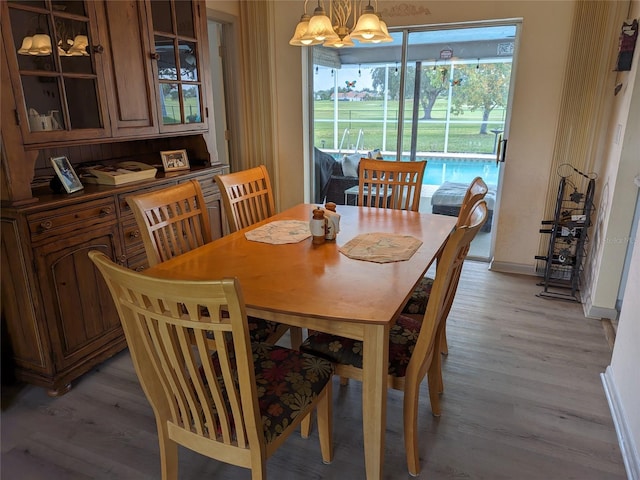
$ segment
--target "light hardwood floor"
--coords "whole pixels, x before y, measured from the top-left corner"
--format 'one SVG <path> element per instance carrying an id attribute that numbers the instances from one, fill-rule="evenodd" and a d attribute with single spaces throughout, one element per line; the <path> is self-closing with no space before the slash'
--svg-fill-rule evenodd
<path id="1" fill-rule="evenodd" d="M 534 277 L 509 275 L 486 271 L 486 263 L 466 262 L 458 294 L 448 321 L 449 356 L 443 361 L 444 389 L 441 418 L 431 417 L 425 384 L 421 393 L 420 446 L 424 479 L 623 480 L 626 476 L 613 425 L 599 376 L 609 363 L 611 355 L 600 321 L 585 319 L 579 304 L 535 297 L 540 290 Z M 105 479 L 159 479 L 159 462 L 156 428 L 150 408 L 138 384 L 127 352 L 123 352 L 83 377 L 66 396 L 56 399 L 48 398 L 42 388 L 22 387 L 1 415 L 1 477 L 8 480 Z M 307 441 L 294 434 L 268 463 L 268 474 L 271 479 L 364 479 L 360 383 L 353 381 L 342 387 L 334 380 L 334 462 L 323 466 L 316 431 Z M 402 392 L 389 391 L 384 479 L 408 479 L 402 436 Z M 231 467 L 182 449 L 180 453 L 180 478 L 184 480 L 219 479 L 230 480 L 251 478 L 247 470 Z"/>

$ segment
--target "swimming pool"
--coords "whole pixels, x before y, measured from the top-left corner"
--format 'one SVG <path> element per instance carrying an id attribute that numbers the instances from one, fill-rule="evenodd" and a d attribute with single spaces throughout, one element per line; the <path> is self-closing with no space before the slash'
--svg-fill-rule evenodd
<path id="1" fill-rule="evenodd" d="M 474 161 L 456 160 L 428 159 L 422 184 L 427 185 L 440 185 L 446 181 L 451 182 L 471 183 L 474 178 L 478 176 L 482 177 L 485 183 L 496 185 L 498 182 L 499 168 L 496 164 L 495 160 L 487 161 L 472 160 Z"/>
<path id="2" fill-rule="evenodd" d="M 493 157 L 481 158 L 464 156 L 454 157 L 439 156 L 424 156 L 417 158 L 420 160 L 426 160 L 427 164 L 422 184 L 425 185 L 440 185 L 445 182 L 471 183 L 474 178 L 480 176 L 488 184 L 497 186 L 499 173 L 499 167 Z M 383 160 L 393 161 L 397 157 L 383 154 Z M 336 159 L 345 154 L 327 151 Z M 409 156 L 403 156 L 401 161 L 409 161 Z"/>

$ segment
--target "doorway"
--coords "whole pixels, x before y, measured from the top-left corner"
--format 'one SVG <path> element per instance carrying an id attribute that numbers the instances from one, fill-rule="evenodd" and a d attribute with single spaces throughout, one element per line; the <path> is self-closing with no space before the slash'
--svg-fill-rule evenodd
<path id="1" fill-rule="evenodd" d="M 443 194 L 445 190 L 463 190 L 478 175 L 491 187 L 487 202 L 492 213 L 496 208 L 502 164 L 495 159 L 508 134 L 509 114 L 519 21 L 429 26 L 391 31 L 394 42 L 381 44 L 359 44 L 347 49 L 313 48 L 311 80 L 313 98 L 311 110 L 314 147 L 341 162 L 351 163 L 363 155 L 403 161 L 427 160 L 427 164 L 422 191 L 420 211 L 456 215 L 446 202 L 457 201 Z M 468 256 L 487 261 L 491 258 L 494 226 L 490 224 L 474 240 Z"/>

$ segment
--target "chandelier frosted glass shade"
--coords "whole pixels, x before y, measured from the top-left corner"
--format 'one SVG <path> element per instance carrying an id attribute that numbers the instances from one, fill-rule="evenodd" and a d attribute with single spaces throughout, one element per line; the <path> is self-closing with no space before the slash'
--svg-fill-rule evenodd
<path id="1" fill-rule="evenodd" d="M 22 45 L 17 53 L 38 56 L 44 56 L 52 54 L 52 47 L 51 38 L 46 34 L 34 34 L 28 41 L 28 38 L 23 39 Z"/>
<path id="2" fill-rule="evenodd" d="M 297 24 L 295 32 L 292 38 L 290 39 L 289 44 L 295 46 L 305 46 L 316 45 L 322 43 L 322 40 L 317 40 L 312 37 L 306 37 L 307 32 L 309 28 L 309 22 L 311 17 L 305 13 L 302 16 L 299 23 Z"/>
<path id="3" fill-rule="evenodd" d="M 309 21 L 309 25 L 306 34 L 302 37 L 302 41 L 312 39 L 320 42 L 333 41 L 340 38 L 339 37 L 334 30 L 330 20 L 321 6 L 320 6 L 315 9 L 314 14 Z"/>
<path id="4" fill-rule="evenodd" d="M 360 16 L 354 29 L 351 33 L 351 38 L 359 41 L 363 43 L 370 43 L 374 41 L 383 41 L 388 35 L 382 30 L 379 18 L 372 7 L 369 4 L 364 10 L 363 14 Z"/>
<path id="5" fill-rule="evenodd" d="M 323 46 L 327 47 L 338 48 L 348 47 L 352 47 L 356 44 L 351 40 L 350 35 L 345 35 L 342 39 L 338 38 L 337 40 L 331 41 L 325 41 L 323 45 Z"/>
<path id="6" fill-rule="evenodd" d="M 386 43 L 393 42 L 393 38 L 390 36 L 386 23 L 380 19 L 379 21 L 381 29 L 383 32 L 385 36 L 385 38 L 380 40 L 373 40 L 372 43 Z"/>

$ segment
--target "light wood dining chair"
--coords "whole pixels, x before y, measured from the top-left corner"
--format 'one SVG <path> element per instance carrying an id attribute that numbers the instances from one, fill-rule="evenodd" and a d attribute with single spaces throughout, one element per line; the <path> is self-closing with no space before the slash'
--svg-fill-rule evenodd
<path id="1" fill-rule="evenodd" d="M 238 280 L 180 281 L 155 278 L 118 266 L 100 251 L 90 251 L 89 256 L 104 277 L 117 308 L 137 375 L 155 416 L 160 447 L 162 480 L 178 480 L 178 449 L 180 445 L 217 460 L 250 469 L 254 480 L 266 479 L 266 461 L 296 428 L 317 407 L 318 428 L 323 461 L 328 464 L 332 459 L 332 366 L 330 362 L 309 354 L 276 346 L 250 343 L 244 300 Z M 216 349 L 212 350 L 208 341 L 209 336 L 215 337 Z"/>
<path id="2" fill-rule="evenodd" d="M 472 180 L 467 189 L 461 205 L 456 226 L 458 227 L 469 224 L 469 215 L 476 204 L 485 197 L 488 191 L 488 187 L 481 177 L 477 177 Z M 424 314 L 434 280 L 431 276 L 426 276 L 421 279 L 404 308 L 403 313 L 410 314 Z M 448 354 L 448 343 L 445 329 L 443 333 L 440 347 L 441 353 Z M 455 277 L 454 288 L 457 289 L 461 268 Z M 445 320 L 452 305 L 450 304 L 446 307 Z"/>
<path id="3" fill-rule="evenodd" d="M 358 205 L 363 206 L 408 210 L 415 211 L 419 210 L 422 182 L 427 161 L 390 161 L 361 158 L 359 166 L 359 182 Z"/>
<path id="4" fill-rule="evenodd" d="M 232 233 L 273 216 L 275 212 L 274 199 L 269 175 L 266 166 L 262 165 L 257 167 L 223 175 L 216 175 L 214 179 L 220 190 L 230 232 Z M 271 340 L 275 341 L 289 330 L 292 348 L 298 348 L 302 341 L 302 330 L 298 327 L 291 327 L 281 324 L 277 324 L 277 329 Z"/>
<path id="5" fill-rule="evenodd" d="M 458 220 L 457 225 L 460 226 L 464 224 L 467 220 L 467 218 L 473 208 L 478 201 L 484 199 L 484 198 L 488 192 L 488 187 L 482 178 L 483 177 L 475 177 L 469 185 L 463 198 L 458 216 Z"/>
<path id="6" fill-rule="evenodd" d="M 141 234 L 149 265 L 153 266 L 212 241 L 211 230 L 205 203 L 199 182 L 195 179 L 163 189 L 127 197 L 127 202 L 133 213 Z"/>
<path id="7" fill-rule="evenodd" d="M 143 242 L 149 265 L 153 266 L 212 241 L 211 229 L 205 203 L 199 182 L 195 179 L 163 189 L 127 197 L 127 201 L 135 217 Z M 289 328 L 285 325 L 249 316 L 250 336 L 256 342 L 276 343 Z"/>
<path id="8" fill-rule="evenodd" d="M 274 215 L 275 211 L 273 194 L 269 175 L 265 165 L 223 175 L 216 175 L 214 179 L 220 189 L 229 227 L 231 233 L 247 227 Z"/>
<path id="9" fill-rule="evenodd" d="M 453 280 L 464 259 L 469 244 L 486 220 L 488 212 L 485 201 L 480 201 L 469 215 L 469 225 L 455 228 L 447 240 L 436 268 L 436 273 L 429 303 L 423 316 L 409 316 L 401 314 L 390 330 L 389 347 L 388 386 L 404 392 L 403 409 L 404 437 L 409 473 L 416 476 L 420 471 L 418 450 L 417 413 L 420 384 L 427 374 L 430 400 L 433 415 L 439 416 L 441 412 L 439 401 L 442 381 L 441 372 L 441 359 L 437 347 L 442 334 L 445 309 L 455 291 Z M 362 341 L 316 332 L 303 342 L 301 350 L 325 358 L 334 362 L 337 375 L 362 381 Z"/>

